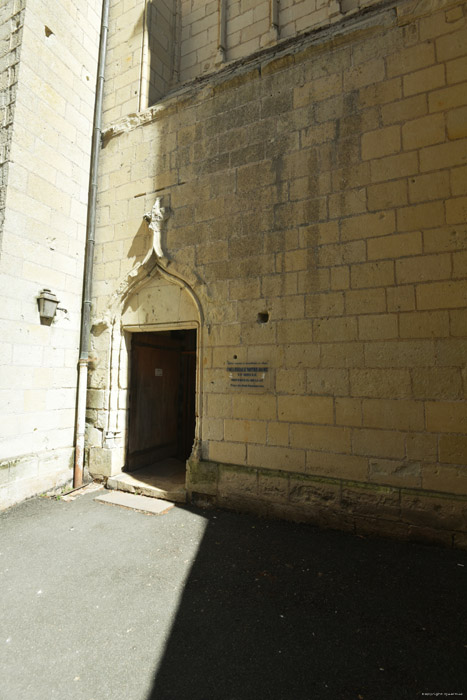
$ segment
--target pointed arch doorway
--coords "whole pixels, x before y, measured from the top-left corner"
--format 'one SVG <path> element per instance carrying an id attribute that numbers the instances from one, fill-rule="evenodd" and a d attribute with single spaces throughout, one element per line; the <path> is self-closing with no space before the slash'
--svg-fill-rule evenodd
<path id="1" fill-rule="evenodd" d="M 125 455 L 123 471 L 108 479 L 107 487 L 178 501 L 186 500 L 185 484 L 187 461 L 200 442 L 200 375 L 201 367 L 199 362 L 200 348 L 201 313 L 195 294 L 185 286 L 157 274 L 127 299 L 121 318 L 126 357 L 123 363 L 128 369 L 126 408 Z"/>

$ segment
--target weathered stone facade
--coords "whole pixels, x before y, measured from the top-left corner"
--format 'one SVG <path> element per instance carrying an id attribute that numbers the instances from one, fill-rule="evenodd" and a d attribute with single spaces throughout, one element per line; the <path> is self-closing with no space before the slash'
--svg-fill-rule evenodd
<path id="1" fill-rule="evenodd" d="M 196 431 L 185 484 L 193 499 L 362 532 L 375 532 L 466 546 L 467 506 L 466 312 L 467 183 L 467 43 L 465 2 L 377 2 L 301 0 L 163 0 L 111 0 L 94 269 L 93 331 L 88 397 L 87 464 L 92 474 L 105 480 L 127 465 L 131 342 L 138 332 L 196 330 Z M 2 185 L 6 198 L 0 265 L 2 291 L 1 390 L 4 412 L 0 436 L 0 495 L 3 507 L 69 478 L 75 420 L 77 363 L 89 163 L 101 1 L 60 0 L 52 9 L 40 0 L 8 1 L 0 11 L 3 136 Z M 51 327 L 39 325 L 36 297 L 42 287 L 52 288 L 60 299 L 60 311 Z M 22 44 L 19 79 L 15 67 Z"/>
<path id="2" fill-rule="evenodd" d="M 107 121 L 112 121 L 149 106 L 179 85 L 213 72 L 234 61 L 247 58 L 269 46 L 276 46 L 278 42 L 296 37 L 310 30 L 332 25 L 346 16 L 373 5 L 378 0 L 341 0 L 265 0 L 149 0 L 111 0 L 109 48 L 106 72 L 106 96 L 104 110 Z"/>
<path id="3" fill-rule="evenodd" d="M 466 211 L 467 117 L 465 4 L 434 2 L 421 6 L 410 2 L 339 13 L 328 26 L 287 41 L 184 86 L 149 109 L 107 125 L 100 166 L 99 227 L 95 261 L 95 326 L 93 344 L 100 363 L 90 377 L 90 469 L 107 476 L 125 466 L 129 341 L 132 332 L 187 326 L 198 328 L 198 414 L 195 450 L 188 469 L 188 490 L 216 502 L 364 532 L 381 532 L 464 544 L 467 519 L 466 354 Z M 268 379 L 263 390 L 233 389 L 227 366 L 232 362 L 268 363 Z M 164 258 L 148 257 L 152 238 L 143 217 L 158 196 L 169 212 L 164 235 Z M 185 317 L 177 305 L 180 292 L 193 299 Z"/>

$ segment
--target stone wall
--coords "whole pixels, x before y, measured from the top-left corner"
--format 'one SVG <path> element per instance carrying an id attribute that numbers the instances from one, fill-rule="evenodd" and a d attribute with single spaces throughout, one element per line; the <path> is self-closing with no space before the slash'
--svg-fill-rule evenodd
<path id="1" fill-rule="evenodd" d="M 154 104 L 157 100 L 166 95 L 175 80 L 175 74 L 178 64 L 176 53 L 177 36 L 176 31 L 176 0 L 158 0 L 148 3 L 147 7 L 148 41 L 149 53 L 148 60 L 150 73 L 148 77 L 149 83 L 148 105 Z"/>
<path id="2" fill-rule="evenodd" d="M 63 0 L 52 4 L 41 0 L 28 0 L 24 16 L 20 67 L 17 82 L 0 270 L 0 317 L 2 360 L 0 371 L 0 391 L 2 410 L 0 429 L 0 503 L 3 507 L 71 478 L 70 466 L 73 450 L 77 367 L 90 153 L 101 5 L 100 0 L 86 2 Z M 36 297 L 43 288 L 51 288 L 60 301 L 56 318 L 51 326 L 40 324 Z"/>
<path id="3" fill-rule="evenodd" d="M 111 0 L 109 47 L 107 66 L 104 109 L 107 123 L 152 105 L 180 85 L 216 71 L 220 68 L 263 49 L 336 22 L 374 4 L 377 0 L 293 0 L 211 0 L 166 0 L 162 2 L 153 0 Z M 221 43 L 221 26 L 225 35 Z"/>
<path id="4" fill-rule="evenodd" d="M 130 0 L 124 3 L 120 0 L 110 0 L 110 7 L 108 44 L 104 92 L 104 103 L 103 108 L 106 121 L 111 121 L 119 118 L 129 113 L 137 112 L 140 106 L 141 68 L 145 19 L 145 3 L 141 0 Z M 148 87 L 149 76 L 146 71 L 146 82 Z"/>
<path id="5" fill-rule="evenodd" d="M 228 62 L 243 58 L 267 46 L 330 23 L 342 17 L 342 14 L 358 8 L 358 3 L 341 7 L 339 3 L 333 0 L 225 0 L 225 26 L 226 42 L 223 62 Z M 219 4 L 216 0 L 207 3 L 201 0 L 182 0 L 181 72 L 180 77 L 183 82 L 215 69 L 220 63 L 218 51 L 219 30 Z M 276 16 L 272 9 L 276 2 Z"/>
<path id="6" fill-rule="evenodd" d="M 184 81 L 199 75 L 205 71 L 211 71 L 215 69 L 218 45 L 219 0 L 211 0 L 211 2 L 201 2 L 190 0 L 181 0 L 181 26 L 180 61 L 180 79 Z"/>
<path id="7" fill-rule="evenodd" d="M 167 259 L 159 264 L 189 283 L 201 302 L 204 316 L 200 367 L 202 460 L 211 475 L 206 479 L 193 477 L 191 491 L 206 494 L 225 504 L 262 504 L 294 517 L 345 523 L 367 530 L 434 538 L 439 530 L 447 541 L 465 545 L 467 477 L 466 341 L 467 149 L 466 29 L 465 3 L 432 3 L 420 9 L 416 3 L 400 3 L 397 8 L 373 9 L 294 43 L 281 53 L 270 48 L 256 60 L 215 76 L 131 119 L 109 128 L 101 162 L 100 225 L 96 250 L 95 315 L 104 318 L 149 248 L 149 232 L 142 217 L 159 195 L 170 210 L 166 235 Z M 102 359 L 92 381 L 96 411 L 91 418 L 105 425 L 108 407 L 109 331 L 99 326 L 94 343 Z M 268 362 L 268 381 L 261 393 L 233 388 L 227 362 Z M 332 485 L 333 496 L 315 486 L 319 480 Z M 120 439 L 124 450 L 126 429 L 122 419 Z"/>
<path id="8" fill-rule="evenodd" d="M 17 84 L 23 22 L 24 18 L 24 0 L 9 0 L 0 6 L 0 252 L 1 248 L 8 173 L 8 165 L 10 158 L 10 148 L 13 129 L 13 118 Z"/>

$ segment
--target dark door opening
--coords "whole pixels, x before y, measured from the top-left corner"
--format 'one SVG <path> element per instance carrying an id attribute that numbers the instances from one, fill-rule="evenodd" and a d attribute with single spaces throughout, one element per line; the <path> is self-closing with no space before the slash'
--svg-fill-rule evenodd
<path id="1" fill-rule="evenodd" d="M 154 471 L 157 472 L 157 463 L 172 457 L 183 462 L 190 456 L 195 434 L 196 347 L 196 329 L 133 333 L 131 344 L 129 419 L 128 444 L 126 469 L 129 471 L 154 465 Z"/>

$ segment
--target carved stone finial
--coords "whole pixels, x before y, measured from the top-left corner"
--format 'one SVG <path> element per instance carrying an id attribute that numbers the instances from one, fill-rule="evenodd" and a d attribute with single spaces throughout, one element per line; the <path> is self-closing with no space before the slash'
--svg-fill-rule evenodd
<path id="1" fill-rule="evenodd" d="M 169 212 L 168 208 L 161 206 L 162 197 L 157 197 L 151 211 L 145 214 L 143 218 L 148 222 L 149 229 L 152 231 L 153 236 L 152 245 L 146 258 L 154 251 L 158 258 L 162 258 L 166 257 L 162 248 L 162 231 L 164 223 L 169 217 Z"/>

